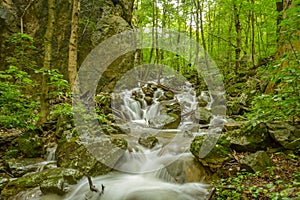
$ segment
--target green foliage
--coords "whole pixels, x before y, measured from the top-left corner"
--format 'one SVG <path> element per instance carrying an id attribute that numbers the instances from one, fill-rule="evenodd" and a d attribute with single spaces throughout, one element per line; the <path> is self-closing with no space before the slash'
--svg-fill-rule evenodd
<path id="1" fill-rule="evenodd" d="M 40 73 L 44 75 L 47 75 L 48 79 L 47 84 L 48 82 L 49 88 L 49 99 L 61 99 L 65 98 L 69 96 L 69 86 L 68 81 L 64 79 L 62 74 L 56 69 L 46 70 L 42 68 L 40 69 L 35 70 L 35 73 Z"/>
<path id="2" fill-rule="evenodd" d="M 34 124 L 36 119 L 34 112 L 38 107 L 38 103 L 34 101 L 31 94 L 32 90 L 36 89 L 36 85 L 29 74 L 30 70 L 35 66 L 35 62 L 32 61 L 32 55 L 34 52 L 35 48 L 33 45 L 33 38 L 25 34 L 18 33 L 10 36 L 7 41 L 8 45 L 7 49 L 11 54 L 5 58 L 8 66 L 6 70 L 0 71 L 0 126 L 7 128 L 17 127 L 20 128 L 34 128 Z"/>
<path id="3" fill-rule="evenodd" d="M 270 122 L 276 120 L 284 121 L 293 123 L 296 119 L 300 117 L 300 84 L 299 86 L 300 69 L 297 61 L 290 60 L 289 58 L 292 55 L 285 55 L 283 59 L 276 65 L 270 67 L 262 71 L 267 75 L 263 77 L 275 85 L 275 93 L 269 94 L 262 94 L 255 97 L 251 104 L 252 106 L 251 112 L 246 114 L 247 118 L 252 122 L 252 126 L 256 126 L 258 124 L 262 122 Z M 287 62 L 287 58 L 290 61 L 288 66 L 282 67 L 283 62 Z"/>

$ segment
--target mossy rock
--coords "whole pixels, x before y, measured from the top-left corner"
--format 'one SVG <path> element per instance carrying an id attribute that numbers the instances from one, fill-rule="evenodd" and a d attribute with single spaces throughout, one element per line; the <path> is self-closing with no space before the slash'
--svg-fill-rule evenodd
<path id="1" fill-rule="evenodd" d="M 56 155 L 57 163 L 58 166 L 68 168 L 78 169 L 87 175 L 94 176 L 107 174 L 109 172 L 113 169 L 113 167 L 117 162 L 124 154 L 127 147 L 127 143 L 125 139 L 117 138 L 112 139 L 108 138 L 99 141 L 91 142 L 85 145 L 81 144 L 77 141 L 69 141 L 64 143 L 60 143 L 57 148 L 55 155 Z"/>
<path id="2" fill-rule="evenodd" d="M 190 150 L 193 155 L 198 159 L 203 166 L 207 166 L 208 167 L 213 171 L 215 171 L 223 165 L 223 163 L 231 159 L 232 158 L 231 154 L 230 143 L 226 138 L 226 137 L 221 135 L 220 137 L 211 135 L 201 135 L 195 137 L 190 146 Z M 217 141 L 215 145 L 214 144 L 217 139 Z"/>
<path id="3" fill-rule="evenodd" d="M 250 130 L 246 129 L 246 125 L 244 128 L 226 132 L 227 138 L 230 142 L 230 147 L 235 150 L 241 152 L 255 152 L 260 150 L 264 150 L 268 147 L 272 146 L 272 139 L 271 139 L 266 126 L 264 123 L 260 123 L 256 127 L 252 127 Z"/>
<path id="4" fill-rule="evenodd" d="M 20 151 L 27 157 L 31 158 L 40 157 L 43 152 L 43 139 L 37 136 L 36 133 L 25 133 L 23 136 L 18 139 L 18 146 Z"/>
<path id="5" fill-rule="evenodd" d="M 4 198 L 5 199 L 9 199 L 8 198 L 18 194 L 19 192 L 34 188 L 41 185 L 45 185 L 50 182 L 54 183 L 58 181 L 62 182 L 65 184 L 63 185 L 72 184 L 76 184 L 78 180 L 82 178 L 83 174 L 77 170 L 73 169 L 60 168 L 56 168 L 54 169 L 50 169 L 42 171 L 37 173 L 27 174 L 22 177 L 19 178 L 11 181 L 7 184 L 6 185 L 1 193 L 1 194 Z M 62 194 L 62 193 L 52 188 L 52 190 L 44 190 L 45 193 L 57 192 L 57 194 Z M 52 186 L 54 185 L 53 183 Z"/>

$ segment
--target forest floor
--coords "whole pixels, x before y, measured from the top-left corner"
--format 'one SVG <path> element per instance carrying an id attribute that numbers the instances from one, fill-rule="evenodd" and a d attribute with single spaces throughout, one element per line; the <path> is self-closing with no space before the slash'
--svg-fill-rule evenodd
<path id="1" fill-rule="evenodd" d="M 221 200 L 227 199 L 234 200 L 242 199 L 243 200 L 253 199 L 266 200 L 300 200 L 300 156 L 299 152 L 285 151 L 287 152 L 268 153 L 273 161 L 273 166 L 269 168 L 264 172 L 251 173 L 242 171 L 238 165 L 236 159 L 226 164 L 222 171 L 222 177 L 213 183 L 213 186 L 217 189 L 212 199 Z M 235 158 L 238 159 L 246 154 L 245 153 L 235 154 Z"/>

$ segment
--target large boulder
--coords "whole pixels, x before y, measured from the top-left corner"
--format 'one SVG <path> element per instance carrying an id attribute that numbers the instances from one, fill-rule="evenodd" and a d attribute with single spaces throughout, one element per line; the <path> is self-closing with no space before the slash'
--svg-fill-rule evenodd
<path id="1" fill-rule="evenodd" d="M 10 173 L 11 174 L 15 177 L 20 177 L 28 173 L 35 172 L 40 168 L 42 167 L 43 163 L 41 162 L 42 160 L 38 158 L 26 158 L 14 159 L 15 158 L 11 159 L 5 160 L 6 165 Z"/>
<path id="2" fill-rule="evenodd" d="M 41 187 L 42 192 L 47 193 L 52 193 L 63 194 L 67 192 L 70 184 L 76 184 L 78 180 L 82 178 L 83 174 L 77 170 L 74 169 L 57 168 L 53 169 L 49 169 L 36 173 L 27 174 L 17 179 L 10 181 L 1 192 L 1 196 L 5 199 L 14 199 L 13 196 L 18 194 L 19 192 L 34 188 L 38 186 L 42 186 Z"/>
<path id="3" fill-rule="evenodd" d="M 43 152 L 43 147 L 44 143 L 43 138 L 39 136 L 37 131 L 30 131 L 23 133 L 21 137 L 18 138 L 18 147 L 21 152 L 27 157 L 32 158 L 36 157 L 40 157 Z"/>
<path id="4" fill-rule="evenodd" d="M 206 108 L 202 107 L 198 107 L 196 111 L 195 112 L 195 119 L 199 121 L 199 124 L 209 124 L 212 117 L 212 115 L 211 111 L 210 111 Z"/>
<path id="5" fill-rule="evenodd" d="M 292 149 L 290 150 L 296 149 L 300 149 L 300 131 L 299 127 L 292 126 L 286 123 L 280 122 L 275 122 L 273 123 L 269 123 L 267 124 L 268 130 L 272 138 L 286 149 Z"/>
<path id="6" fill-rule="evenodd" d="M 221 135 L 214 146 L 211 147 L 210 145 L 214 144 L 215 140 L 216 140 L 217 136 L 204 135 L 200 135 L 195 137 L 190 146 L 190 150 L 193 155 L 197 158 L 202 165 L 208 167 L 213 171 L 215 171 L 222 166 L 224 162 L 228 161 L 232 158 L 231 154 L 230 143 L 226 138 L 226 137 Z M 202 153 L 205 152 L 204 154 Z"/>
<path id="7" fill-rule="evenodd" d="M 178 101 L 174 100 L 165 100 L 167 101 L 163 101 L 159 102 L 159 109 L 158 107 L 159 112 L 156 116 L 152 116 L 152 117 L 149 121 L 149 125 L 152 127 L 156 128 L 169 129 L 176 129 L 179 125 L 181 121 L 181 107 Z"/>
<path id="8" fill-rule="evenodd" d="M 113 167 L 122 156 L 127 148 L 127 143 L 125 139 L 119 138 L 115 138 L 113 139 L 104 139 L 96 142 L 92 142 L 88 144 L 84 145 L 76 141 L 71 141 L 60 144 L 57 148 L 56 154 L 57 164 L 60 167 L 77 169 L 84 173 L 85 175 L 94 176 L 106 174 L 111 171 Z"/>
<path id="9" fill-rule="evenodd" d="M 258 151 L 258 152 L 245 156 L 239 161 L 241 167 L 247 170 L 252 172 L 256 172 L 260 171 L 261 172 L 266 170 L 267 168 L 272 166 L 272 161 L 271 159 L 266 152 L 262 151 Z"/>
<path id="10" fill-rule="evenodd" d="M 198 162 L 196 158 L 190 154 L 184 154 L 186 155 L 182 156 L 177 160 L 176 160 L 166 167 L 166 169 L 169 175 L 174 178 L 174 179 L 177 183 L 198 182 L 207 182 L 207 184 L 210 180 L 212 175 L 209 169 Z"/>
<path id="11" fill-rule="evenodd" d="M 248 152 L 255 152 L 259 150 L 264 150 L 272 144 L 272 141 L 267 130 L 267 128 L 265 124 L 262 123 L 254 127 L 249 130 L 241 129 L 236 129 L 232 131 L 228 131 L 226 134 L 227 136 L 227 140 L 231 141 L 230 142 L 230 147 L 235 150 L 241 152 L 245 151 Z"/>

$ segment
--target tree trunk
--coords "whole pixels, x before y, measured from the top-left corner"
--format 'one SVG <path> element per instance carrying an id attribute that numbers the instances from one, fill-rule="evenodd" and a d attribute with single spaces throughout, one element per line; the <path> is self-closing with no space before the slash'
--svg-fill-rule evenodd
<path id="1" fill-rule="evenodd" d="M 55 0 L 48 0 L 48 22 L 47 27 L 44 38 L 44 49 L 45 47 L 44 54 L 44 58 L 43 67 L 45 72 L 43 74 L 42 82 L 41 97 L 40 95 L 41 111 L 40 116 L 38 124 L 42 124 L 46 122 L 48 118 L 50 112 L 49 99 L 49 87 L 48 82 L 49 76 L 48 72 L 51 68 L 52 52 L 52 42 L 55 24 Z"/>
<path id="2" fill-rule="evenodd" d="M 77 56 L 78 36 L 78 30 L 79 16 L 80 4 L 80 0 L 73 0 L 72 17 L 71 32 L 70 36 L 69 49 L 68 71 L 69 78 L 69 82 L 71 90 L 73 90 L 74 89 L 75 81 L 77 73 L 77 64 L 78 66 Z"/>
<path id="3" fill-rule="evenodd" d="M 235 61 L 236 65 L 235 68 L 235 72 L 237 75 L 240 65 L 239 60 L 240 56 L 242 43 L 241 32 L 241 27 L 239 15 L 239 11 L 237 7 L 236 2 L 234 2 L 233 7 L 234 14 L 235 28 L 237 34 L 236 38 L 236 42 L 235 57 Z"/>

